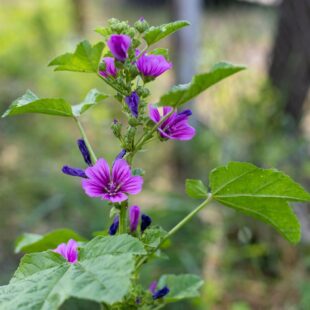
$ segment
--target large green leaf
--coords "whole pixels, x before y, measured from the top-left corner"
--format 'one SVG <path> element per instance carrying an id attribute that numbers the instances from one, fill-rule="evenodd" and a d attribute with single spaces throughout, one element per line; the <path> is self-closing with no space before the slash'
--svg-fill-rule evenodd
<path id="1" fill-rule="evenodd" d="M 226 78 L 246 68 L 243 66 L 234 65 L 229 63 L 222 62 L 215 65 L 211 70 L 211 71 L 206 73 L 195 75 L 190 83 L 173 86 L 171 90 L 160 98 L 159 105 L 163 106 L 167 105 L 176 107 L 180 106 L 189 101 L 204 91 L 208 88 Z"/>
<path id="2" fill-rule="evenodd" d="M 149 46 L 172 34 L 178 30 L 191 24 L 187 21 L 176 21 L 166 24 L 165 24 L 158 26 L 153 26 L 148 29 L 145 33 L 144 36 L 144 40 L 146 41 Z"/>
<path id="3" fill-rule="evenodd" d="M 45 98 L 39 99 L 34 93 L 27 89 L 27 92 L 21 97 L 17 99 L 11 104 L 7 110 L 2 116 L 3 117 L 16 115 L 20 114 L 31 113 L 39 113 L 52 115 L 65 116 L 72 116 L 72 112 L 71 105 L 63 99 L 59 98 Z"/>
<path id="4" fill-rule="evenodd" d="M 15 100 L 9 107 L 2 117 L 11 116 L 28 113 L 38 113 L 52 115 L 71 117 L 78 116 L 85 112 L 90 108 L 98 103 L 102 100 L 107 98 L 109 96 L 100 92 L 96 89 L 89 90 L 89 92 L 83 102 L 79 104 L 75 105 L 71 105 L 63 99 L 59 98 L 40 98 L 29 90 L 21 97 Z"/>
<path id="5" fill-rule="evenodd" d="M 165 275 L 161 277 L 158 283 L 158 287 L 161 288 L 165 286 L 169 288 L 170 292 L 165 296 L 165 302 L 175 302 L 183 299 L 199 297 L 200 295 L 199 290 L 203 284 L 203 282 L 200 277 L 190 274 L 185 274 L 181 275 Z"/>
<path id="6" fill-rule="evenodd" d="M 103 48 L 104 48 L 104 43 L 100 42 L 92 46 L 86 39 L 77 45 L 76 50 L 72 53 L 66 53 L 57 57 L 50 62 L 48 66 L 55 66 L 55 71 L 71 71 L 92 73 L 93 72 L 97 72 Z"/>
<path id="7" fill-rule="evenodd" d="M 210 183 L 212 195 L 215 200 L 229 207 L 263 221 L 271 225 L 290 242 L 297 243 L 300 239 L 300 225 L 298 220 L 288 203 L 294 201 L 302 201 L 300 202 L 310 201 L 310 194 L 305 191 L 302 187 L 285 174 L 275 169 L 261 169 L 250 163 L 232 162 L 226 166 L 218 168 L 212 171 L 210 175 Z"/>
<path id="8" fill-rule="evenodd" d="M 38 252 L 45 251 L 50 249 L 54 249 L 61 243 L 66 242 L 71 239 L 78 241 L 86 241 L 86 239 L 73 231 L 69 229 L 58 229 L 44 235 L 25 233 L 20 236 L 16 241 L 15 248 L 15 253 L 23 252 L 26 253 Z"/>
<path id="9" fill-rule="evenodd" d="M 208 194 L 208 191 L 204 184 L 201 180 L 189 179 L 187 179 L 186 182 L 186 192 L 189 197 L 196 199 L 203 199 L 207 198 Z"/>
<path id="10" fill-rule="evenodd" d="M 140 241 L 128 235 L 118 235 L 120 236 L 97 237 L 84 246 L 79 249 L 79 261 L 74 264 L 70 264 L 58 254 L 51 251 L 45 252 L 28 254 L 24 256 L 14 276 L 8 285 L 0 287 L 0 309 L 38 310 L 49 309 L 58 309 L 63 302 L 71 297 L 90 300 L 110 305 L 121 301 L 128 291 L 130 287 L 130 279 L 135 266 L 135 260 L 134 255 L 143 255 L 146 253 Z"/>

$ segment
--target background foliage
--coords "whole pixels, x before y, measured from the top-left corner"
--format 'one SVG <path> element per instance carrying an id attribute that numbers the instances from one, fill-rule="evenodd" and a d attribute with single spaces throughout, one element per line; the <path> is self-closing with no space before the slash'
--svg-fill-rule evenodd
<path id="1" fill-rule="evenodd" d="M 308 112 L 306 103 L 301 124 L 301 135 L 292 135 L 290 118 L 284 113 L 281 103 L 268 81 L 266 71 L 267 59 L 271 49 L 277 17 L 276 7 L 236 4 L 218 8 L 210 7 L 202 13 L 203 30 L 200 41 L 200 54 L 197 64 L 199 71 L 208 71 L 213 63 L 223 59 L 246 64 L 250 69 L 218 86 L 199 97 L 194 107 L 200 132 L 186 147 L 195 155 L 195 161 L 189 161 L 182 167 L 190 178 L 207 180 L 209 171 L 217 165 L 225 163 L 229 160 L 244 160 L 268 167 L 274 166 L 288 173 L 307 187 L 310 177 Z M 146 285 L 164 273 L 176 273 L 191 272 L 204 275 L 203 297 L 188 304 L 176 305 L 176 309 L 205 309 L 207 305 L 214 309 L 307 309 L 310 305 L 309 294 L 310 245 L 307 241 L 296 247 L 290 245 L 265 225 L 235 214 L 232 210 L 219 208 L 214 204 L 176 236 L 173 245 L 166 244 L 170 260 L 163 260 L 145 268 L 144 279 Z M 74 124 L 60 118 L 49 118 L 39 114 L 0 120 L 0 283 L 6 284 L 21 257 L 13 253 L 13 242 L 22 232 L 45 233 L 52 229 L 68 226 L 88 238 L 92 230 L 100 230 L 107 225 L 108 214 L 104 201 L 90 200 L 81 192 L 79 181 L 62 175 L 60 171 L 63 164 L 81 166 L 81 159 L 74 140 L 80 136 Z M 12 100 L 30 88 L 40 97 L 64 97 L 69 102 L 76 104 L 82 101 L 90 88 L 108 91 L 103 83 L 91 75 L 61 72 L 53 73 L 47 65 L 55 56 L 72 49 L 83 35 L 91 41 L 99 36 L 92 30 L 112 16 L 133 21 L 143 15 L 152 25 L 171 21 L 168 6 L 145 7 L 135 6 L 129 1 L 67 1 L 63 0 L 21 1 L 1 0 L 0 57 L 0 108 L 3 112 Z M 134 200 L 167 230 L 180 220 L 193 206 L 194 202 L 185 198 L 184 183 L 177 180 L 178 171 L 174 161 L 176 149 L 172 142 L 161 146 L 153 145 L 148 152 L 140 156 L 143 168 L 147 168 L 145 191 Z M 110 119 L 122 117 L 112 101 L 105 101 L 88 113 L 84 122 L 91 140 L 100 140 L 95 151 L 111 160 L 119 151 L 109 131 Z M 171 72 L 152 85 L 156 99 L 172 84 L 174 77 Z M 173 48 L 172 41 L 166 41 L 167 47 Z M 164 198 L 157 195 L 164 190 Z"/>

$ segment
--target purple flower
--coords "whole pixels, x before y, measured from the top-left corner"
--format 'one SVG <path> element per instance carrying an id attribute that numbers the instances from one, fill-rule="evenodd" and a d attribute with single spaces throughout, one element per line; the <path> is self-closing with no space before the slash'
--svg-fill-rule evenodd
<path id="1" fill-rule="evenodd" d="M 87 178 L 87 177 L 83 169 L 71 167 L 69 166 L 63 166 L 62 171 L 63 173 L 71 176 L 75 176 L 83 178 Z"/>
<path id="2" fill-rule="evenodd" d="M 106 78 L 110 76 L 115 77 L 116 77 L 117 73 L 117 68 L 116 70 L 114 58 L 110 57 L 105 57 L 101 60 L 105 63 L 105 70 L 103 71 L 104 70 L 99 71 L 99 74 Z"/>
<path id="3" fill-rule="evenodd" d="M 157 77 L 162 74 L 166 71 L 172 68 L 172 63 L 167 61 L 164 56 L 160 55 L 155 55 L 149 54 L 149 55 L 144 53 L 144 54 L 139 57 L 136 64 L 139 71 L 143 76 L 148 77 Z"/>
<path id="4" fill-rule="evenodd" d="M 136 230 L 139 223 L 140 212 L 140 208 L 139 207 L 135 205 L 136 206 L 132 206 L 129 211 L 130 230 L 132 232 L 134 232 Z"/>
<path id="5" fill-rule="evenodd" d="M 93 165 L 92 164 L 92 162 L 90 154 L 85 142 L 83 139 L 78 139 L 77 142 L 79 149 L 84 159 L 85 163 L 89 166 Z"/>
<path id="6" fill-rule="evenodd" d="M 121 159 L 125 156 L 126 152 L 125 148 L 124 150 L 123 148 L 117 156 L 116 155 L 115 161 L 119 159 Z"/>
<path id="7" fill-rule="evenodd" d="M 73 264 L 77 262 L 78 258 L 78 245 L 76 241 L 72 239 L 70 239 L 67 244 L 65 243 L 60 244 L 55 250 L 52 250 L 55 252 L 63 256 L 68 262 Z"/>
<path id="8" fill-rule="evenodd" d="M 101 199 L 110 201 L 111 203 L 121 202 L 127 199 L 129 194 L 133 195 L 137 194 L 142 190 L 143 178 L 140 176 L 132 176 L 130 167 L 124 159 L 119 159 L 115 161 L 111 172 L 109 166 L 105 159 L 102 158 L 97 161 L 95 165 L 86 169 L 85 173 L 88 179 L 82 180 L 82 186 L 86 194 L 91 197 L 101 197 Z"/>
<path id="9" fill-rule="evenodd" d="M 124 61 L 128 56 L 128 49 L 130 48 L 131 44 L 131 39 L 128 35 L 118 34 L 112 34 L 107 42 L 107 44 L 111 52 L 116 59 L 120 61 Z"/>
<path id="10" fill-rule="evenodd" d="M 109 229 L 109 235 L 115 235 L 118 230 L 119 224 L 119 217 L 120 216 L 116 215 L 112 224 Z"/>
<path id="11" fill-rule="evenodd" d="M 168 287 L 166 286 L 161 289 L 156 291 L 154 291 L 156 292 L 152 295 L 153 299 L 154 300 L 162 298 L 167 295 L 170 291 Z"/>
<path id="12" fill-rule="evenodd" d="M 179 140 L 189 140 L 194 137 L 196 132 L 195 129 L 188 124 L 188 117 L 192 114 L 191 110 L 185 110 L 179 113 L 175 112 L 170 115 L 157 129 L 163 138 Z M 163 108 L 163 116 L 161 116 L 159 111 L 155 106 L 149 105 L 149 115 L 152 121 L 156 123 L 160 123 L 161 119 L 172 111 L 172 107 L 167 106 Z"/>
<path id="13" fill-rule="evenodd" d="M 137 118 L 138 117 L 138 113 L 139 103 L 140 99 L 137 93 L 135 91 L 133 92 L 132 92 L 130 96 L 125 97 L 125 101 L 129 108 L 133 116 Z"/>
<path id="14" fill-rule="evenodd" d="M 142 214 L 141 217 L 141 226 L 140 224 L 141 233 L 142 233 L 151 225 L 152 221 L 152 220 L 148 215 L 144 214 Z"/>

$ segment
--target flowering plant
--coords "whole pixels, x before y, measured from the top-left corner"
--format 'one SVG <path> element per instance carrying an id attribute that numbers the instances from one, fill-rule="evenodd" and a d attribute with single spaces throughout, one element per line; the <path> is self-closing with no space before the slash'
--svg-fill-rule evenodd
<path id="1" fill-rule="evenodd" d="M 139 273 L 144 264 L 162 255 L 162 245 L 206 206 L 212 202 L 228 207 L 269 224 L 291 243 L 297 243 L 300 239 L 300 223 L 288 202 L 309 202 L 310 195 L 298 184 L 285 174 L 275 169 L 263 169 L 249 163 L 231 162 L 210 172 L 208 187 L 200 180 L 186 179 L 186 192 L 189 197 L 203 201 L 174 227 L 167 232 L 158 225 L 154 225 L 151 218 L 143 211 L 143 206 L 130 205 L 130 196 L 139 194 L 143 188 L 143 170 L 133 163 L 136 156 L 148 142 L 158 139 L 164 143 L 173 140 L 187 141 L 193 138 L 197 132 L 189 123 L 192 111 L 188 109 L 178 110 L 187 102 L 218 82 L 244 69 L 244 67 L 222 62 L 215 65 L 209 72 L 196 75 L 188 84 L 174 86 L 170 91 L 160 97 L 156 105 L 148 101 L 149 93 L 148 84 L 173 67 L 166 49 L 152 48 L 153 44 L 182 28 L 190 24 L 185 21 L 179 21 L 151 28 L 142 17 L 132 27 L 126 22 L 110 19 L 108 26 L 96 30 L 104 38 L 92 46 L 87 40 L 79 43 L 73 53 L 66 53 L 54 59 L 49 65 L 54 66 L 56 71 L 69 71 L 94 73 L 115 91 L 114 96 L 128 119 L 126 127 L 115 119 L 111 125 L 111 129 L 120 146 L 120 151 L 113 163 L 109 163 L 101 156 L 97 159 L 81 123 L 81 117 L 89 108 L 111 97 L 95 89 L 90 90 L 83 102 L 74 106 L 59 98 L 40 98 L 29 90 L 21 97 L 15 100 L 3 115 L 4 117 L 27 113 L 40 113 L 67 117 L 75 120 L 82 136 L 76 143 L 88 168 L 77 168 L 66 165 L 61 169 L 64 174 L 80 178 L 82 188 L 87 196 L 108 201 L 111 208 L 111 224 L 93 239 L 87 240 L 71 230 L 61 229 L 42 235 L 26 234 L 20 237 L 16 245 L 16 251 L 26 253 L 9 284 L 0 288 L 0 309 L 57 309 L 69 298 L 85 299 L 96 303 L 105 309 L 159 309 L 172 302 L 199 296 L 199 289 L 204 283 L 197 275 L 163 275 L 158 281 L 154 280 L 147 289 L 139 283 Z"/>

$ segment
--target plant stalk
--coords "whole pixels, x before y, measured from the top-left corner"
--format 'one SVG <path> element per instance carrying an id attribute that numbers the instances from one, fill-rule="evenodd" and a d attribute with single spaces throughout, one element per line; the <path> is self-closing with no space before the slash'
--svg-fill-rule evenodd
<path id="1" fill-rule="evenodd" d="M 124 203 L 123 205 L 122 203 L 120 211 L 119 233 L 122 234 L 127 232 L 127 207 Z"/>
<path id="2" fill-rule="evenodd" d="M 85 131 L 79 119 L 80 118 L 75 117 L 75 120 L 77 124 L 83 139 L 84 139 L 86 145 L 89 151 L 91 158 L 94 163 L 96 163 L 97 159 L 97 158 L 90 144 Z"/>

